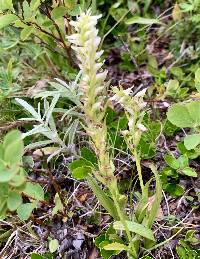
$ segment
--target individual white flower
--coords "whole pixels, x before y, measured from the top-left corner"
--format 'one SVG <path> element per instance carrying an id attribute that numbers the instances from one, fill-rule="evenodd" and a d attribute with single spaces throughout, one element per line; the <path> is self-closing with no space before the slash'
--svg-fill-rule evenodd
<path id="1" fill-rule="evenodd" d="M 139 123 L 137 124 L 137 128 L 143 132 L 147 131 L 147 129 L 143 124 Z"/>
<path id="2" fill-rule="evenodd" d="M 133 89 L 129 88 L 125 90 L 123 90 L 123 91 L 125 95 L 129 96 L 132 91 L 132 90 Z"/>
<path id="3" fill-rule="evenodd" d="M 129 128 L 131 129 L 134 125 L 134 118 L 131 118 L 128 123 Z"/>
<path id="4" fill-rule="evenodd" d="M 144 89 L 138 92 L 135 96 L 136 97 L 140 98 L 138 97 L 144 97 L 145 94 L 147 90 L 147 88 L 144 88 Z"/>

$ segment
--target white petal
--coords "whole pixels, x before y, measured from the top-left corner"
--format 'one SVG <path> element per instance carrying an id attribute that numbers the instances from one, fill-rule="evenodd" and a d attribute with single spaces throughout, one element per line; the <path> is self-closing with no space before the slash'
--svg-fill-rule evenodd
<path id="1" fill-rule="evenodd" d="M 143 131 L 143 132 L 147 131 L 147 129 L 143 124 L 139 123 L 137 126 L 139 130 Z"/>

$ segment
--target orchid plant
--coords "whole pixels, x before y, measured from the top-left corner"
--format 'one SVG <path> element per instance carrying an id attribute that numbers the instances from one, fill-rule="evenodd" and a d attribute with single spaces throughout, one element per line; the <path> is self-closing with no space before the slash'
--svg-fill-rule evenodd
<path id="1" fill-rule="evenodd" d="M 70 98 L 75 105 L 77 105 L 80 114 L 80 110 L 82 110 L 81 118 L 84 122 L 84 129 L 91 140 L 92 146 L 96 156 L 97 164 L 92 168 L 90 163 L 86 168 L 86 178 L 93 191 L 101 204 L 113 218 L 114 222 L 110 225 L 116 233 L 109 236 L 109 240 L 100 244 L 101 250 L 109 252 L 110 256 L 117 254 L 124 250 L 127 252 L 129 258 L 138 258 L 142 243 L 146 249 L 150 247 L 155 240 L 151 229 L 157 213 L 161 199 L 161 192 L 162 190 L 155 166 L 151 163 L 150 167 L 155 177 L 156 185 L 150 211 L 148 205 L 150 180 L 145 184 L 143 180 L 138 146 L 143 132 L 147 130 L 142 123 L 146 110 L 145 111 L 146 104 L 144 100 L 145 90 L 143 90 L 134 96 L 131 89 L 123 90 L 116 87 L 112 89 L 113 94 L 111 98 L 108 97 L 108 84 L 106 81 L 107 71 L 103 69 L 104 62 L 102 58 L 103 51 L 98 49 L 102 40 L 98 35 L 97 23 L 101 15 L 92 16 L 90 9 L 86 12 L 81 12 L 76 21 L 71 21 L 70 24 L 74 29 L 75 33 L 67 37 L 68 41 L 71 43 L 79 62 L 80 71 L 75 82 L 78 86 L 78 100 Z M 120 193 L 114 160 L 110 153 L 111 145 L 108 138 L 108 131 L 105 119 L 108 105 L 112 101 L 120 104 L 124 110 L 128 120 L 128 129 L 122 133 L 129 149 L 136 163 L 136 167 L 141 189 L 141 196 L 134 211 L 127 212 L 127 208 L 131 206 L 127 203 L 126 195 Z M 39 121 L 40 125 L 33 127 L 35 128 L 23 136 L 39 133 L 37 127 L 43 131 L 40 133 L 49 138 L 48 142 L 44 142 L 34 143 L 37 145 L 53 143 L 62 147 L 52 157 L 58 154 L 66 149 L 65 139 L 61 140 L 58 135 L 52 113 L 56 111 L 56 104 L 61 96 L 74 97 L 71 93 L 65 94 L 64 92 L 69 91 L 70 87 L 64 88 L 61 91 L 53 92 L 40 93 L 39 95 L 45 100 L 47 110 L 42 118 L 40 114 L 40 106 L 37 113 L 27 102 L 20 99 L 16 99 L 33 117 L 32 119 Z M 49 96 L 54 96 L 51 105 L 48 104 L 45 98 Z M 81 173 L 85 173 L 81 165 Z M 125 235 L 121 236 L 122 231 Z"/>
<path id="2" fill-rule="evenodd" d="M 141 243 L 143 242 L 146 248 L 154 241 L 154 237 L 151 228 L 156 216 L 161 197 L 161 188 L 159 178 L 157 175 L 156 169 L 153 164 L 150 167 L 155 176 L 157 182 L 155 196 L 151 211 L 148 210 L 148 190 L 150 182 L 145 185 L 142 178 L 142 171 L 140 161 L 140 156 L 137 149 L 142 134 L 146 129 L 142 122 L 145 113 L 144 109 L 146 105 L 143 99 L 146 90 L 143 90 L 134 96 L 131 96 L 132 92 L 131 89 L 125 90 L 113 87 L 113 97 L 108 98 L 107 85 L 106 81 L 107 71 L 103 70 L 102 50 L 98 50 L 101 41 L 96 26 L 101 15 L 93 16 L 89 9 L 87 12 L 83 12 L 78 16 L 76 21 L 71 21 L 70 25 L 74 28 L 75 33 L 68 37 L 79 61 L 79 65 L 82 75 L 79 84 L 80 89 L 83 93 L 82 98 L 82 109 L 85 115 L 85 128 L 87 133 L 91 139 L 98 162 L 98 169 L 95 168 L 87 177 L 89 183 L 100 202 L 108 212 L 112 215 L 115 220 L 113 226 L 115 230 L 125 231 L 127 240 L 125 243 L 122 239 L 114 237 L 110 242 L 100 246 L 104 250 L 119 252 L 126 249 L 129 258 L 138 258 Z M 109 101 L 114 101 L 120 104 L 124 108 L 128 121 L 128 129 L 121 134 L 123 134 L 128 147 L 135 158 L 138 175 L 142 192 L 140 201 L 138 204 L 133 217 L 131 213 L 126 213 L 126 196 L 120 193 L 117 178 L 115 174 L 116 169 L 109 151 L 110 149 L 107 131 L 107 127 L 105 121 L 107 106 Z M 98 182 L 100 182 L 109 193 L 109 196 L 100 190 Z M 94 180 L 93 176 L 96 178 L 97 182 Z"/>

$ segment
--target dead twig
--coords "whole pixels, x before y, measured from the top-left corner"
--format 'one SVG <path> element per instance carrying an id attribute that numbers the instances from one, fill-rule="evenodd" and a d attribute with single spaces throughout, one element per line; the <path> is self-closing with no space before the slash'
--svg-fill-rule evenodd
<path id="1" fill-rule="evenodd" d="M 5 132 L 10 130 L 13 129 L 20 127 L 22 127 L 26 125 L 32 125 L 33 123 L 37 123 L 33 120 L 34 121 L 27 121 L 19 120 L 21 121 L 16 121 L 7 123 L 4 125 L 0 126 L 0 135 Z"/>

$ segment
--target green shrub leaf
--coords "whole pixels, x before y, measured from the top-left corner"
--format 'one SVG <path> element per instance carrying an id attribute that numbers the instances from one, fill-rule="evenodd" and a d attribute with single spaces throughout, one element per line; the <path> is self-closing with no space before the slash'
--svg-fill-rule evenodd
<path id="1" fill-rule="evenodd" d="M 55 20 L 60 18 L 64 16 L 66 13 L 67 15 L 68 10 L 69 9 L 63 6 L 59 6 L 55 8 L 54 8 L 51 13 L 53 19 L 55 19 Z"/>
<path id="2" fill-rule="evenodd" d="M 16 163 L 20 163 L 23 155 L 24 149 L 24 147 L 22 139 L 21 132 L 17 130 L 13 130 L 6 135 L 3 142 L 3 146 L 5 151 L 4 156 L 4 160 L 8 163 L 12 164 Z"/>
<path id="3" fill-rule="evenodd" d="M 9 193 L 7 201 L 7 206 L 10 211 L 15 211 L 22 203 L 22 198 L 20 193 L 19 195 L 19 193 L 15 191 L 13 191 L 9 192 Z"/>
<path id="4" fill-rule="evenodd" d="M 189 162 L 188 159 L 187 155 L 181 155 L 177 160 L 179 164 L 179 168 L 182 169 L 186 167 L 188 167 Z"/>
<path id="5" fill-rule="evenodd" d="M 18 18 L 16 15 L 12 14 L 5 14 L 7 15 L 0 16 L 0 29 L 1 29 L 9 25 L 19 19 Z"/>
<path id="6" fill-rule="evenodd" d="M 177 197 L 183 195 L 184 191 L 184 188 L 181 186 L 177 184 L 176 184 L 171 183 L 167 184 L 165 188 L 167 192 L 169 192 L 172 197 Z"/>
<path id="7" fill-rule="evenodd" d="M 185 175 L 192 177 L 197 177 L 197 173 L 191 168 L 189 167 L 185 167 L 187 168 L 182 169 L 182 173 Z"/>
<path id="8" fill-rule="evenodd" d="M 50 240 L 49 245 L 49 249 L 51 253 L 54 253 L 59 247 L 59 243 L 57 239 L 52 239 L 54 240 Z"/>
<path id="9" fill-rule="evenodd" d="M 9 182 L 16 174 L 18 170 L 18 168 L 14 167 L 13 167 L 9 169 L 4 168 L 0 168 L 0 183 L 2 183 Z"/>
<path id="10" fill-rule="evenodd" d="M 170 122 L 178 127 L 182 128 L 187 127 L 192 128 L 196 127 L 200 125 L 200 102 L 196 101 L 185 104 L 176 104 L 170 107 L 167 113 L 167 117 Z"/>
<path id="11" fill-rule="evenodd" d="M 79 167 L 75 169 L 72 171 L 72 174 L 73 178 L 81 180 L 81 179 L 85 179 L 87 177 L 88 173 L 91 173 L 91 168 L 89 167 Z"/>
<path id="12" fill-rule="evenodd" d="M 187 135 L 184 139 L 184 144 L 187 150 L 190 150 L 196 148 L 200 143 L 200 134 L 193 134 L 191 135 Z"/>
<path id="13" fill-rule="evenodd" d="M 96 154 L 89 149 L 85 147 L 84 146 L 81 150 L 81 154 L 82 158 L 83 158 L 90 162 L 94 165 L 98 164 L 97 163 L 97 159 Z"/>
<path id="14" fill-rule="evenodd" d="M 24 191 L 22 192 L 29 197 L 35 199 L 33 200 L 41 201 L 39 200 L 44 200 L 44 192 L 42 187 L 37 183 L 35 184 L 31 183 L 27 183 Z"/>
<path id="15" fill-rule="evenodd" d="M 41 2 L 40 0 L 32 0 L 30 3 L 30 7 L 32 11 L 34 11 L 40 6 Z"/>
<path id="16" fill-rule="evenodd" d="M 36 207 L 36 203 L 26 203 L 22 204 L 18 207 L 17 211 L 18 217 L 19 215 L 20 220 L 27 220 L 30 216 L 32 212 Z"/>
<path id="17" fill-rule="evenodd" d="M 179 167 L 179 163 L 176 158 L 175 158 L 171 155 L 165 155 L 164 158 L 165 162 L 172 168 L 174 169 L 178 169 Z"/>
<path id="18" fill-rule="evenodd" d="M 0 0 L 0 9 L 1 11 L 8 10 L 13 10 L 13 5 L 12 0 Z"/>
<path id="19" fill-rule="evenodd" d="M 198 92 L 200 93 L 200 68 L 198 68 L 195 73 L 195 86 Z"/>
<path id="20" fill-rule="evenodd" d="M 44 259 L 44 257 L 36 253 L 32 253 L 31 255 L 31 259 Z"/>

